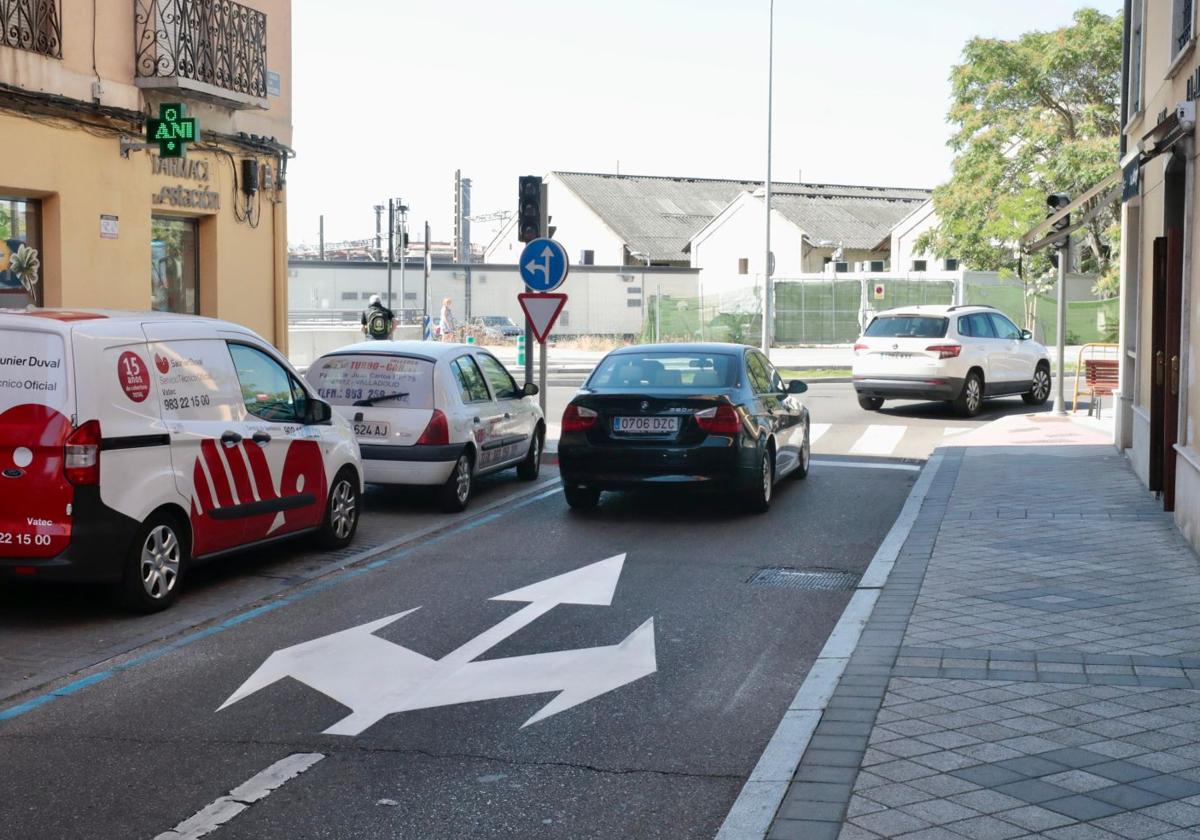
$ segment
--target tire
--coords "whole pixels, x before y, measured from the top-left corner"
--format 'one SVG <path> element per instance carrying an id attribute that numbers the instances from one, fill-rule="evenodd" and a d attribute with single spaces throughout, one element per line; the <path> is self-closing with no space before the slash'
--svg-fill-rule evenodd
<path id="1" fill-rule="evenodd" d="M 746 507 L 748 511 L 755 513 L 766 513 L 770 508 L 775 477 L 774 458 L 769 447 L 764 449 L 760 459 L 759 481 L 751 488 L 746 498 Z"/>
<path id="2" fill-rule="evenodd" d="M 959 416 L 968 418 L 977 416 L 981 412 L 983 401 L 983 379 L 977 371 L 970 371 L 964 381 L 960 394 L 952 402 L 953 408 Z"/>
<path id="3" fill-rule="evenodd" d="M 1048 365 L 1039 363 L 1035 370 L 1031 390 L 1021 395 L 1023 400 L 1027 405 L 1042 405 L 1047 401 L 1051 388 L 1050 374 Z"/>
<path id="4" fill-rule="evenodd" d="M 180 515 L 164 511 L 152 514 L 140 527 L 129 549 L 120 590 L 121 601 L 131 611 L 146 614 L 163 611 L 174 603 L 190 558 L 190 537 L 185 521 Z"/>
<path id="5" fill-rule="evenodd" d="M 328 499 L 318 539 L 323 548 L 334 550 L 344 548 L 353 540 L 357 528 L 361 503 L 360 485 L 356 473 L 351 468 L 343 468 L 336 476 L 331 485 Z"/>
<path id="6" fill-rule="evenodd" d="M 567 503 L 572 510 L 592 510 L 598 505 L 601 493 L 598 489 L 568 484 L 564 484 L 563 489 Z"/>
<path id="7" fill-rule="evenodd" d="M 540 463 L 544 442 L 544 430 L 540 425 L 535 431 L 526 458 L 517 466 L 517 474 L 520 479 L 526 481 L 534 481 L 538 479 L 540 472 Z"/>
<path id="8" fill-rule="evenodd" d="M 860 407 L 865 410 L 874 411 L 881 409 L 884 403 L 884 399 L 880 397 L 866 396 L 861 395 L 857 397 Z"/>
<path id="9" fill-rule="evenodd" d="M 795 480 L 802 480 L 807 478 L 811 461 L 811 452 L 810 429 L 809 423 L 805 422 L 804 436 L 800 454 L 800 459 L 798 467 L 790 473 L 788 477 Z"/>
<path id="10" fill-rule="evenodd" d="M 448 479 L 437 492 L 437 498 L 439 505 L 444 511 L 454 513 L 461 512 L 467 508 L 474 487 L 474 465 L 472 456 L 469 452 L 465 452 L 460 455 Z"/>

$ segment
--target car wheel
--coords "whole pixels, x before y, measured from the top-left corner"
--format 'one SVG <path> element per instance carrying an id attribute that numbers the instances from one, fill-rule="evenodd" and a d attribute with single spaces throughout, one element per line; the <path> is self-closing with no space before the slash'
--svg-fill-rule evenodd
<path id="1" fill-rule="evenodd" d="M 469 452 L 464 452 L 457 460 L 448 479 L 438 491 L 438 501 L 443 510 L 447 512 L 461 512 L 467 508 L 473 489 L 473 459 Z"/>
<path id="2" fill-rule="evenodd" d="M 799 457 L 799 463 L 796 469 L 788 476 L 794 479 L 805 479 L 808 474 L 811 461 L 811 452 L 810 429 L 808 422 L 805 423 L 803 441 Z"/>
<path id="3" fill-rule="evenodd" d="M 971 371 L 965 379 L 961 392 L 952 404 L 956 413 L 963 417 L 973 417 L 979 414 L 983 401 L 983 383 L 982 378 L 977 371 Z"/>
<path id="4" fill-rule="evenodd" d="M 1022 394 L 1022 398 L 1025 403 L 1031 405 L 1040 405 L 1045 403 L 1049 396 L 1051 388 L 1051 380 L 1048 366 L 1040 363 L 1035 370 L 1030 391 Z"/>
<path id="5" fill-rule="evenodd" d="M 587 510 L 594 509 L 598 504 L 601 493 L 598 489 L 568 484 L 564 484 L 563 489 L 566 500 L 570 508 L 577 510 Z"/>
<path id="6" fill-rule="evenodd" d="M 153 613 L 167 608 L 175 601 L 189 557 L 188 538 L 185 524 L 180 516 L 165 512 L 154 514 L 143 523 L 130 547 L 121 584 L 122 601 L 130 610 L 141 613 Z"/>
<path id="7" fill-rule="evenodd" d="M 747 509 L 756 513 L 764 513 L 769 510 L 772 498 L 775 474 L 774 465 L 774 459 L 769 448 L 765 448 L 760 458 L 759 479 L 750 489 L 746 502 Z"/>
<path id="8" fill-rule="evenodd" d="M 880 397 L 868 396 L 859 395 L 858 402 L 861 408 L 870 411 L 875 411 L 880 410 L 884 403 L 884 399 Z"/>
<path id="9" fill-rule="evenodd" d="M 329 549 L 340 549 L 349 545 L 356 533 L 360 503 L 360 486 L 356 475 L 352 469 L 344 468 L 337 475 L 332 483 L 319 537 L 322 547 Z"/>
<path id="10" fill-rule="evenodd" d="M 517 467 L 517 474 L 520 479 L 527 481 L 535 481 L 540 475 L 540 461 L 543 448 L 544 432 L 540 426 L 535 432 L 531 441 L 529 450 L 526 457 Z"/>

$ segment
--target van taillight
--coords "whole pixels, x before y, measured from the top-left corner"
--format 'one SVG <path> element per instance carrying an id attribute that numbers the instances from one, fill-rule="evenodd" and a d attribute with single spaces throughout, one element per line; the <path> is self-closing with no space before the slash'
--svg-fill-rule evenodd
<path id="1" fill-rule="evenodd" d="M 715 407 L 696 412 L 694 416 L 701 429 L 710 434 L 732 435 L 738 433 L 741 427 L 740 417 L 735 409 L 727 404 L 722 404 Z"/>
<path id="2" fill-rule="evenodd" d="M 417 445 L 438 445 L 443 446 L 449 444 L 449 437 L 447 420 L 445 414 L 440 410 L 434 409 L 430 420 L 417 442 Z"/>
<path id="3" fill-rule="evenodd" d="M 77 486 L 98 484 L 100 479 L 100 458 L 101 428 L 98 420 L 90 420 L 79 426 L 67 437 L 64 447 L 64 475 L 70 483 Z"/>
<path id="4" fill-rule="evenodd" d="M 561 432 L 581 432 L 590 429 L 597 421 L 598 413 L 592 409 L 572 403 L 568 405 L 563 414 L 561 425 Z"/>
<path id="5" fill-rule="evenodd" d="M 926 352 L 937 352 L 939 359 L 953 358 L 959 356 L 962 349 L 961 345 L 955 344 L 943 344 L 941 345 L 933 345 L 926 348 Z"/>

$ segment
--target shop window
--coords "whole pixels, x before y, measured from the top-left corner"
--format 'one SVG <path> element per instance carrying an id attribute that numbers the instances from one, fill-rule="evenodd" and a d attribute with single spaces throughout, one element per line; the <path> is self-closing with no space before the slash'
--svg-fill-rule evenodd
<path id="1" fill-rule="evenodd" d="M 197 220 L 154 216 L 152 220 L 151 263 L 151 308 L 156 311 L 190 314 L 199 314 L 198 274 L 198 225 Z"/>
<path id="2" fill-rule="evenodd" d="M 23 308 L 28 305 L 42 306 L 43 301 L 43 273 L 41 263 L 42 246 L 41 239 L 40 201 L 0 197 L 0 307 Z"/>

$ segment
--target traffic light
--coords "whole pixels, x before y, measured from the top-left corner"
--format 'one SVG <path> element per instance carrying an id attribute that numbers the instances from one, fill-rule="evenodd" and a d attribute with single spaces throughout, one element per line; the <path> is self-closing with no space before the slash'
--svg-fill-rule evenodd
<path id="1" fill-rule="evenodd" d="M 1071 203 L 1071 197 L 1065 193 L 1055 193 L 1047 196 L 1048 216 L 1053 216 Z M 1071 223 L 1069 214 L 1053 224 L 1053 232 L 1057 234 L 1069 228 Z M 1063 248 L 1067 242 L 1067 238 L 1063 237 L 1052 246 L 1057 249 Z"/>
<path id="2" fill-rule="evenodd" d="M 542 212 L 542 179 L 538 176 L 519 176 L 518 229 L 519 241 L 527 243 L 538 238 L 541 232 Z"/>

